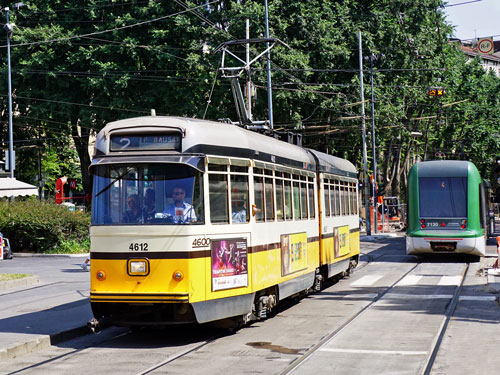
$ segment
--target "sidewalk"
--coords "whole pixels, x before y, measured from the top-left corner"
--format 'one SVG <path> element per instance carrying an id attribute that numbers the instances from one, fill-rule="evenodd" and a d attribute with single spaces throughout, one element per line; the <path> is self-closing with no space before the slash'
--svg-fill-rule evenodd
<path id="1" fill-rule="evenodd" d="M 93 316 L 88 299 L 89 295 L 89 272 L 83 271 L 80 265 L 86 258 L 85 254 L 77 256 L 22 257 L 15 254 L 14 259 L 10 260 L 0 261 L 0 273 L 20 273 L 33 275 L 26 278 L 0 282 L 0 354 L 0 362 L 80 336 L 91 332 L 85 325 Z"/>

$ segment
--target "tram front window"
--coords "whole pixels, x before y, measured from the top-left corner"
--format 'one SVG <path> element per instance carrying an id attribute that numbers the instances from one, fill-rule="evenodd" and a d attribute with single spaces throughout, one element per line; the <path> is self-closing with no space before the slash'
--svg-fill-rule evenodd
<path id="1" fill-rule="evenodd" d="M 419 203 L 420 217 L 467 217 L 467 177 L 421 177 L 419 180 Z"/>
<path id="2" fill-rule="evenodd" d="M 141 164 L 132 166 L 124 165 L 105 165 L 96 167 L 94 182 L 92 212 L 92 225 L 139 225 L 160 224 L 173 225 L 204 224 L 202 173 L 191 167 L 180 164 Z"/>

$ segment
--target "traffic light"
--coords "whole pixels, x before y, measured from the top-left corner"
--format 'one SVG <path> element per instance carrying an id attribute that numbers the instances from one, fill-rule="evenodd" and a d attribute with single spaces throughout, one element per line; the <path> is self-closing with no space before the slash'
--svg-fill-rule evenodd
<path id="1" fill-rule="evenodd" d="M 377 196 L 383 196 L 384 188 L 385 188 L 385 184 L 383 183 L 378 183 L 377 186 Z"/>
<path id="2" fill-rule="evenodd" d="M 428 91 L 428 95 L 431 97 L 439 97 L 444 96 L 445 90 L 441 87 L 431 87 Z"/>

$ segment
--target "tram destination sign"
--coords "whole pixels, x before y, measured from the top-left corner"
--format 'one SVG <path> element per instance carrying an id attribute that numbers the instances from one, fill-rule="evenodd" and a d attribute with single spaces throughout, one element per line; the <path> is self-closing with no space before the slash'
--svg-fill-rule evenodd
<path id="1" fill-rule="evenodd" d="M 181 138 L 180 134 L 157 134 L 153 135 L 144 135 L 140 136 L 136 135 L 112 135 L 111 138 L 110 151 L 140 151 L 151 150 L 174 151 L 180 151 L 181 147 Z"/>

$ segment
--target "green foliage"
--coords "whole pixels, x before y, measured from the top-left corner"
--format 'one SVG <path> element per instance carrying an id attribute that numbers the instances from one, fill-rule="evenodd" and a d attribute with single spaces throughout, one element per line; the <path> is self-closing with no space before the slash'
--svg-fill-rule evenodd
<path id="1" fill-rule="evenodd" d="M 34 199 L 26 201 L 0 202 L 0 230 L 9 240 L 14 252 L 36 252 L 41 253 L 61 248 L 64 252 L 72 248 L 78 248 L 84 251 L 88 251 L 88 230 L 90 223 L 90 214 L 82 212 L 71 212 L 55 203 L 41 202 Z"/>
<path id="2" fill-rule="evenodd" d="M 473 161 L 484 176 L 499 145 L 497 126 L 500 115 L 498 78 L 485 72 L 476 60 L 468 62 L 463 52 L 448 42 L 452 29 L 443 16 L 441 0 L 365 0 L 325 1 L 275 0 L 269 3 L 270 35 L 284 41 L 290 48 L 278 45 L 272 52 L 273 107 L 275 128 L 285 130 L 300 129 L 307 146 L 348 158 L 362 171 L 361 118 L 358 48 L 358 30 L 363 34 L 363 55 L 384 54 L 374 64 L 376 140 L 380 178 L 395 195 L 404 187 L 404 173 L 415 159 L 432 159 L 435 151 L 445 152 L 448 159 L 467 159 Z M 39 0 L 11 14 L 16 26 L 12 43 L 13 85 L 15 92 L 15 140 L 25 140 L 17 145 L 20 178 L 31 183 L 38 172 L 37 150 L 21 146 L 42 146 L 44 175 L 49 191 L 55 179 L 64 175 L 75 178 L 88 194 L 91 190 L 88 147 L 90 136 L 107 122 L 127 117 L 148 115 L 153 107 L 159 115 L 173 115 L 215 119 L 236 117 L 229 83 L 219 75 L 220 54 L 208 53 L 225 41 L 244 38 L 246 18 L 250 19 L 250 38 L 264 37 L 264 3 L 259 0 L 224 0 L 189 11 L 175 1 L 155 2 L 103 2 L 99 0 L 69 1 Z M 265 59 L 260 59 L 252 68 L 252 80 L 258 89 L 253 111 L 256 121 L 268 118 Z M 447 91 L 443 99 L 428 98 L 429 86 L 441 86 Z M 370 98 L 369 61 L 364 60 L 365 100 Z M 198 1 L 186 1 L 188 8 L 207 3 Z M 252 57 L 262 50 L 262 45 L 253 45 Z M 412 139 L 411 132 L 422 132 L 422 138 Z M 6 81 L 0 81 L 0 89 L 6 93 Z M 88 36 L 54 41 L 58 39 L 78 35 Z M 80 165 L 79 174 L 74 169 L 78 158 Z M 244 59 L 242 48 L 234 53 Z M 371 119 L 367 102 L 367 126 Z"/>

